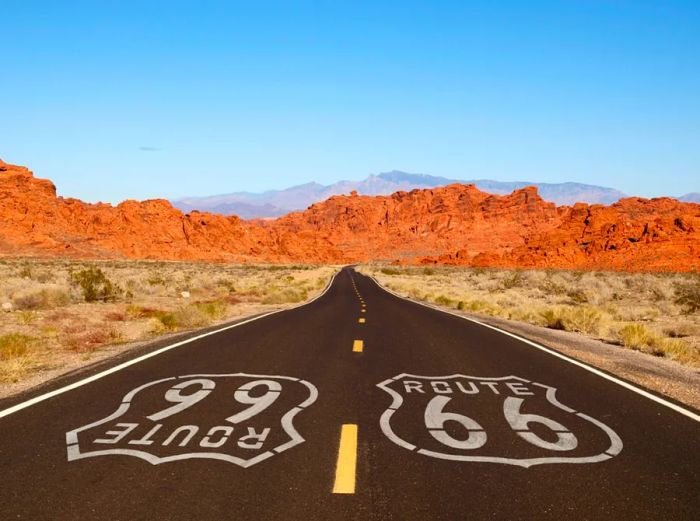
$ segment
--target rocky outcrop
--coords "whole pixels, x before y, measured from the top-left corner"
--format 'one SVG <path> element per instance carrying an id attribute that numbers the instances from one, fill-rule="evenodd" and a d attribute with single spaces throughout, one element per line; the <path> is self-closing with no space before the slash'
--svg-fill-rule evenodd
<path id="1" fill-rule="evenodd" d="M 558 207 L 542 199 L 533 186 L 502 196 L 484 193 L 472 185 L 455 184 L 439 188 L 395 193 L 389 196 L 334 196 L 307 209 L 270 221 L 244 221 L 237 217 L 198 212 L 182 213 L 165 200 L 127 201 L 115 206 L 107 204 L 88 204 L 75 199 L 57 197 L 55 186 L 49 181 L 35 178 L 27 168 L 0 163 L 0 254 L 248 262 L 319 262 L 342 263 L 381 259 L 402 263 L 589 269 L 692 271 L 700 270 L 700 205 L 668 198 L 652 199 L 628 198 L 610 206 L 580 204 Z"/>
<path id="2" fill-rule="evenodd" d="M 525 243 L 526 239 L 534 233 L 552 229 L 560 222 L 556 205 L 544 201 L 538 196 L 535 187 L 518 190 L 507 196 L 495 196 L 480 191 L 472 185 L 454 185 L 435 189 L 398 192 L 390 196 L 334 196 L 323 202 L 313 205 L 303 212 L 290 214 L 274 222 L 273 226 L 295 232 L 305 231 L 320 234 L 354 260 L 385 259 L 410 259 L 421 256 L 438 255 L 455 249 L 468 251 L 470 255 L 486 252 L 502 253 Z"/>
<path id="3" fill-rule="evenodd" d="M 105 204 L 88 204 L 75 199 L 57 197 L 55 186 L 49 181 L 35 178 L 29 170 L 0 162 L 0 252 L 10 254 L 52 255 L 80 257 L 117 257 L 141 259 L 164 259 L 230 261 L 245 261 L 251 259 L 276 262 L 293 262 L 312 254 L 322 263 L 343 257 L 332 246 L 313 237 L 300 244 L 275 230 L 242 221 L 237 217 L 195 212 L 184 214 L 164 200 L 126 201 L 116 206 Z M 313 248 L 307 252 L 304 247 Z"/>

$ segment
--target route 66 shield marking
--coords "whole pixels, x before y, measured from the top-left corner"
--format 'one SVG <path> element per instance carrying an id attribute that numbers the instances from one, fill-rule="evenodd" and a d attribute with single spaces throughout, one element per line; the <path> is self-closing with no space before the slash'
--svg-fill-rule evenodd
<path id="1" fill-rule="evenodd" d="M 538 464 L 570 463 L 594 463 L 610 459 L 621 452 L 623 445 L 619 436 L 609 427 L 600 421 L 567 406 L 556 400 L 556 388 L 515 376 L 497 377 L 477 377 L 458 374 L 431 377 L 403 373 L 377 385 L 392 396 L 392 403 L 380 418 L 380 428 L 391 441 L 404 448 L 424 455 L 445 460 L 509 464 L 527 468 Z"/>
<path id="2" fill-rule="evenodd" d="M 237 373 L 233 374 L 198 374 L 160 379 L 140 386 L 126 394 L 115 412 L 104 418 L 66 433 L 68 461 L 107 455 L 129 455 L 143 459 L 154 465 L 186 459 L 212 459 L 229 462 L 246 468 L 302 443 L 304 439 L 293 426 L 293 418 L 316 401 L 318 393 L 314 384 L 293 377 L 258 375 Z"/>

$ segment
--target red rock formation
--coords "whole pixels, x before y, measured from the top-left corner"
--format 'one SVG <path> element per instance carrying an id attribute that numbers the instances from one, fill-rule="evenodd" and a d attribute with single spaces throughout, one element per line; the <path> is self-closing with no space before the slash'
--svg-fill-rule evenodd
<path id="1" fill-rule="evenodd" d="M 87 204 L 78 200 L 58 197 L 51 181 L 36 179 L 28 169 L 0 162 L 0 254 L 55 255 L 81 257 L 112 257 L 225 261 L 306 262 L 354 262 L 372 259 L 387 259 L 405 263 L 437 263 L 484 266 L 569 268 L 573 269 L 668 270 L 688 271 L 700 269 L 700 205 L 668 199 L 626 199 L 610 206 L 578 204 L 572 207 L 558 207 L 541 199 L 534 188 L 526 188 L 505 196 L 488 195 L 471 185 L 453 185 L 435 189 L 398 192 L 390 196 L 338 196 L 273 221 L 243 221 L 238 218 L 198 212 L 184 214 L 163 200 L 126 201 L 116 206 L 105 204 Z"/>
<path id="2" fill-rule="evenodd" d="M 292 213 L 273 222 L 273 226 L 298 233 L 303 230 L 320 234 L 354 260 L 409 258 L 439 254 L 457 249 L 465 250 L 472 255 L 484 252 L 503 252 L 525 243 L 526 238 L 537 232 L 552 229 L 560 222 L 555 204 L 542 201 L 534 188 L 518 190 L 507 196 L 495 196 L 480 191 L 472 185 L 454 184 L 435 189 L 396 193 L 390 196 L 335 196 L 313 205 L 303 212 Z"/>
<path id="3" fill-rule="evenodd" d="M 64 255 L 76 257 L 122 257 L 126 258 L 237 261 L 256 259 L 263 261 L 292 262 L 311 254 L 321 263 L 343 257 L 332 246 L 313 237 L 299 244 L 274 230 L 243 222 L 239 218 L 196 212 L 185 215 L 165 200 L 126 201 L 116 206 L 105 204 L 87 204 L 75 199 L 57 197 L 55 186 L 49 181 L 35 178 L 28 169 L 0 163 L 0 252 L 12 254 L 51 255 Z"/>

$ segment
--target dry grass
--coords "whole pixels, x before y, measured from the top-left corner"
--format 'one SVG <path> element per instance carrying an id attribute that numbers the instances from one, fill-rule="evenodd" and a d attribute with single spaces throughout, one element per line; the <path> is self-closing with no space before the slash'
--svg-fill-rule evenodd
<path id="1" fill-rule="evenodd" d="M 203 327 L 234 318 L 304 301 L 320 291 L 336 269 L 329 267 L 298 265 L 292 266 L 237 265 L 177 262 L 2 259 L 0 263 L 0 305 L 11 305 L 12 311 L 0 311 L 0 384 L 18 382 L 44 367 L 72 369 L 99 354 L 105 346 L 148 339 L 165 333 Z"/>
<path id="2" fill-rule="evenodd" d="M 35 362 L 33 355 L 33 351 L 36 343 L 36 339 L 28 335 L 17 333 L 9 333 L 0 336 L 0 378 L 4 381 L 17 382 L 34 366 Z"/>
<path id="3" fill-rule="evenodd" d="M 452 267 L 402 267 L 371 264 L 362 267 L 360 271 L 375 276 L 382 284 L 405 296 L 455 309 L 525 322 L 550 328 L 576 332 L 617 345 L 668 358 L 693 366 L 700 366 L 700 276 L 693 274 L 631 274 L 615 272 L 580 272 L 570 271 L 477 269 Z"/>

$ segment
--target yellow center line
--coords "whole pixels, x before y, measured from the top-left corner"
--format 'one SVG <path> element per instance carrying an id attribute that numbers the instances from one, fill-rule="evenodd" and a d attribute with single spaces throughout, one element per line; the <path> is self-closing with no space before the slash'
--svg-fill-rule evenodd
<path id="1" fill-rule="evenodd" d="M 358 319 L 358 322 L 362 324 L 366 322 L 366 319 L 362 317 Z"/>
<path id="2" fill-rule="evenodd" d="M 353 352 L 363 352 L 363 349 L 364 345 L 363 340 L 354 340 L 353 345 Z"/>
<path id="3" fill-rule="evenodd" d="M 356 424 L 343 424 L 341 430 L 340 440 L 333 493 L 338 494 L 355 494 L 357 448 L 358 428 Z"/>

